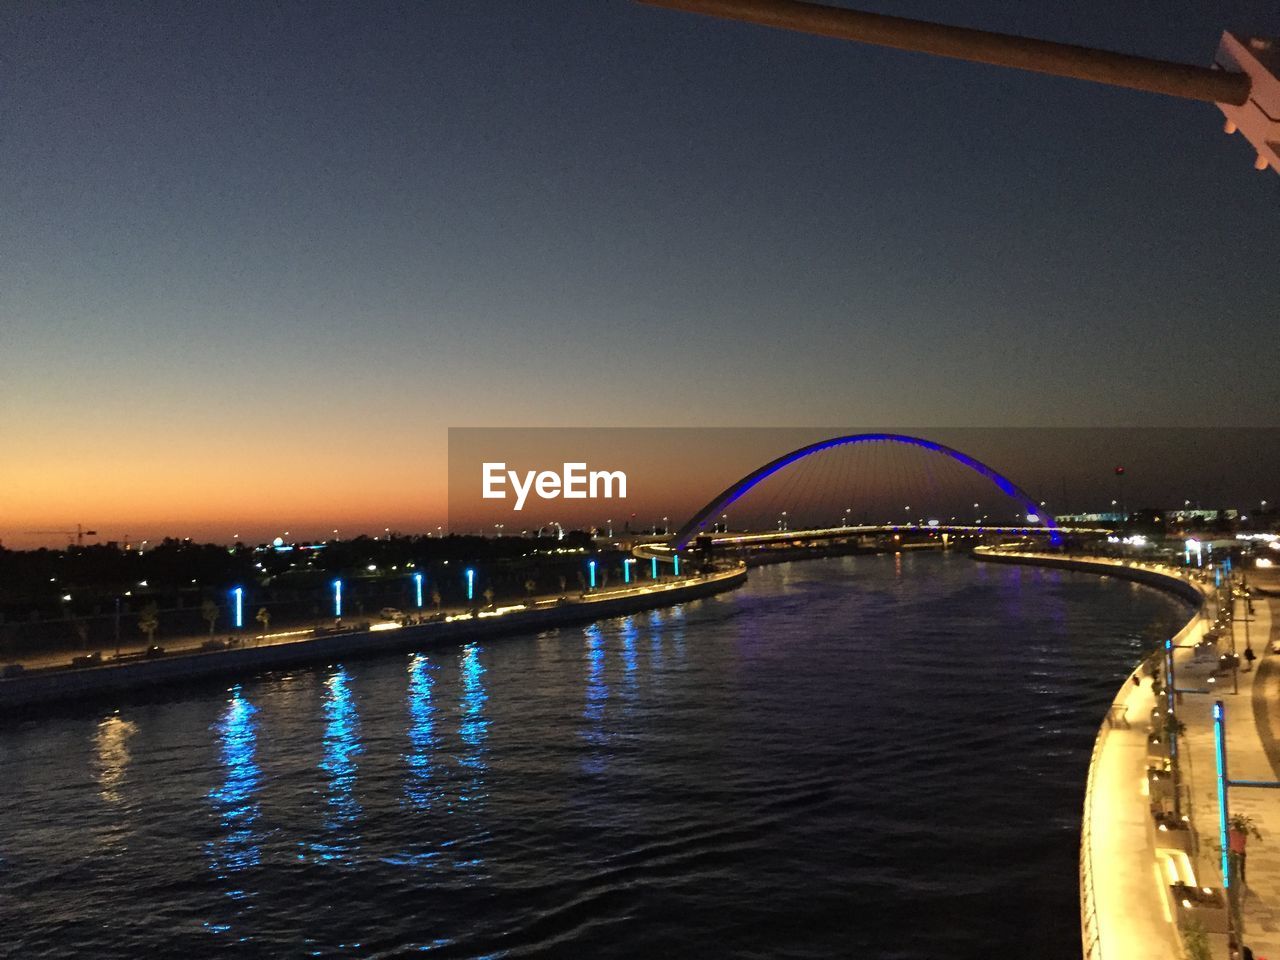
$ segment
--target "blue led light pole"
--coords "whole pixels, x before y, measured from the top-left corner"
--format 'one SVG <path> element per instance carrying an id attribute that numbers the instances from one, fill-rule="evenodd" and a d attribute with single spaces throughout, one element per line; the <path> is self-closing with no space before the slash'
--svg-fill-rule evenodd
<path id="1" fill-rule="evenodd" d="M 651 579 L 656 581 L 658 578 L 658 561 L 656 557 L 651 557 Z"/>
<path id="2" fill-rule="evenodd" d="M 243 587 L 237 587 L 231 590 L 231 595 L 233 599 L 233 624 L 236 629 L 243 629 Z"/>
<path id="3" fill-rule="evenodd" d="M 589 580 L 589 588 L 594 590 L 596 587 L 596 561 L 593 559 L 588 562 Z"/>
<path id="4" fill-rule="evenodd" d="M 624 582 L 627 584 L 631 583 L 631 564 L 635 562 L 633 558 L 626 558 L 623 562 Z"/>
<path id="5" fill-rule="evenodd" d="M 679 577 L 680 573 L 680 559 L 678 553 L 673 555 L 673 572 L 674 576 Z"/>
<path id="6" fill-rule="evenodd" d="M 413 574 L 415 586 L 416 607 L 420 609 L 423 607 L 423 576 L 419 571 Z"/>
<path id="7" fill-rule="evenodd" d="M 1226 748 L 1224 730 L 1224 706 L 1222 701 L 1215 701 L 1213 711 L 1218 802 L 1219 806 L 1219 825 L 1222 873 L 1224 886 L 1227 890 L 1230 899 L 1231 879 L 1229 865 L 1229 847 L 1228 826 L 1229 820 L 1226 766 Z"/>
<path id="8" fill-rule="evenodd" d="M 333 581 L 333 590 L 334 614 L 335 618 L 341 618 L 342 614 L 342 582 L 339 578 Z"/>
<path id="9" fill-rule="evenodd" d="M 473 568 L 467 568 L 465 572 L 467 584 L 467 599 L 470 603 L 474 598 L 474 582 L 475 572 Z"/>

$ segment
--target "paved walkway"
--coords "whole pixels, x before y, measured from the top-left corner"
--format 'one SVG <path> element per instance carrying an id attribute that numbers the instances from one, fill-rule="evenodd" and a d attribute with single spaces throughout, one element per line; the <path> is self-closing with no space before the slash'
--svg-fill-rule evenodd
<path id="1" fill-rule="evenodd" d="M 1097 949 L 1088 956 L 1108 960 L 1172 960 L 1181 956 L 1180 947 L 1164 897 L 1156 850 L 1148 830 L 1148 800 L 1141 783 L 1147 755 L 1147 722 L 1154 703 L 1149 679 L 1139 687 L 1127 683 L 1115 702 L 1122 706 L 1128 726 L 1106 727 L 1100 732 L 1086 802 L 1082 855 L 1089 860 L 1089 868 L 1082 873 L 1082 883 L 1092 882 Z"/>
<path id="2" fill-rule="evenodd" d="M 1219 887 L 1222 882 L 1218 838 L 1218 810 L 1215 754 L 1212 730 L 1212 701 L 1220 699 L 1225 704 L 1228 775 L 1232 780 L 1280 780 L 1273 758 L 1269 757 L 1263 739 L 1275 744 L 1269 728 L 1275 721 L 1277 701 L 1270 700 L 1271 710 L 1255 710 L 1274 683 L 1280 655 L 1271 653 L 1274 602 L 1255 596 L 1253 619 L 1247 624 L 1251 645 L 1259 657 L 1253 671 L 1239 673 L 1239 693 L 1233 693 L 1230 676 L 1218 679 L 1214 693 L 1207 696 L 1185 695 L 1178 715 L 1187 728 L 1184 744 L 1192 819 L 1199 838 L 1197 872 L 1203 883 Z M 1230 812 L 1252 816 L 1263 838 L 1249 840 L 1243 904 L 1244 941 L 1257 956 L 1280 960 L 1280 789 L 1237 788 L 1229 791 Z M 1236 600 L 1233 628 L 1237 652 L 1245 649 L 1245 602 Z M 1178 685 L 1203 687 L 1209 671 L 1205 666 L 1183 668 Z"/>

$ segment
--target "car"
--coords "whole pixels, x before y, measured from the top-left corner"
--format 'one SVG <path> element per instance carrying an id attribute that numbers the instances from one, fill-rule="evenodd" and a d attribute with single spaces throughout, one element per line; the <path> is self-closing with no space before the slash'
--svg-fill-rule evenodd
<path id="1" fill-rule="evenodd" d="M 404 618 L 404 613 L 397 608 L 389 607 L 385 607 L 380 610 L 379 616 L 384 620 L 393 621 L 398 621 Z"/>

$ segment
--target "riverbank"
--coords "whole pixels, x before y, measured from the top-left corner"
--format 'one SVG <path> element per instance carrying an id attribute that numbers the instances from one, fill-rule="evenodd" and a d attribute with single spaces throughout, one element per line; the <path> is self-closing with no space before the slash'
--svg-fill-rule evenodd
<path id="1" fill-rule="evenodd" d="M 215 677 L 249 674 L 401 650 L 470 642 L 577 625 L 690 601 L 737 588 L 747 581 L 747 569 L 741 566 L 681 580 L 613 590 L 576 599 L 556 599 L 455 615 L 414 625 L 383 623 L 345 632 L 311 635 L 253 647 L 178 653 L 161 657 L 73 669 L 45 670 L 0 680 L 0 713 L 13 713 L 61 704 L 80 704 L 138 689 L 174 686 Z"/>
<path id="2" fill-rule="evenodd" d="M 1257 670 L 1238 674 L 1239 694 L 1218 666 L 1218 649 L 1204 639 L 1209 622 L 1201 614 L 1215 589 L 1196 572 L 1141 562 L 981 549 L 975 559 L 1069 569 L 1132 580 L 1176 594 L 1192 604 L 1196 612 L 1172 639 L 1180 719 L 1187 731 L 1178 739 L 1182 758 L 1185 825 L 1160 826 L 1152 815 L 1159 805 L 1148 772 L 1153 757 L 1147 737 L 1150 719 L 1159 708 L 1150 683 L 1125 681 L 1097 735 L 1089 770 L 1081 827 L 1080 884 L 1082 940 L 1085 960 L 1117 957 L 1166 960 L 1183 956 L 1188 946 L 1180 928 L 1188 921 L 1199 921 L 1214 956 L 1227 956 L 1226 911 L 1218 848 L 1218 794 L 1212 712 L 1214 701 L 1220 698 L 1226 708 L 1226 736 L 1230 746 L 1230 779 L 1270 780 L 1278 775 L 1264 735 L 1274 724 L 1266 708 L 1266 687 L 1274 670 L 1269 604 L 1260 599 L 1253 617 L 1242 600 L 1226 633 L 1232 650 L 1242 650 L 1254 640 L 1261 649 Z M 1280 951 L 1280 864 L 1261 850 L 1252 857 L 1243 910 L 1243 940 L 1260 957 Z M 1280 821 L 1267 790 L 1232 789 L 1230 809 L 1249 813 L 1266 839 L 1280 829 Z M 1188 900 L 1187 890 L 1201 892 Z"/>

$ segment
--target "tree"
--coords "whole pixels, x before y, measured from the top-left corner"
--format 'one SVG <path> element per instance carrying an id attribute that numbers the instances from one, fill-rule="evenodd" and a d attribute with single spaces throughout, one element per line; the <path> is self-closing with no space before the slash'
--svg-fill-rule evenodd
<path id="1" fill-rule="evenodd" d="M 488 607 L 492 607 L 495 594 L 491 586 L 487 586 L 482 595 L 484 596 Z"/>
<path id="2" fill-rule="evenodd" d="M 73 621 L 73 628 L 80 642 L 81 647 L 88 649 L 89 629 L 89 625 L 87 621 L 82 619 Z"/>
<path id="3" fill-rule="evenodd" d="M 202 618 L 208 623 L 210 637 L 212 638 L 217 620 L 219 615 L 219 607 L 212 599 L 205 599 L 202 605 L 201 612 Z"/>
<path id="4" fill-rule="evenodd" d="M 269 628 L 271 617 L 270 613 L 266 607 L 263 607 L 258 610 L 255 618 L 262 627 L 264 634 Z"/>
<path id="5" fill-rule="evenodd" d="M 524 586 L 528 596 L 532 597 L 536 590 L 537 586 L 536 581 L 532 578 L 525 580 Z"/>
<path id="6" fill-rule="evenodd" d="M 442 597 L 438 589 L 433 589 L 431 595 L 431 601 L 436 611 L 439 612 L 442 605 Z"/>
<path id="7" fill-rule="evenodd" d="M 157 604 L 153 601 L 147 603 L 140 611 L 138 617 L 138 627 L 147 637 L 148 646 L 154 645 L 154 635 L 159 625 L 159 610 Z"/>

